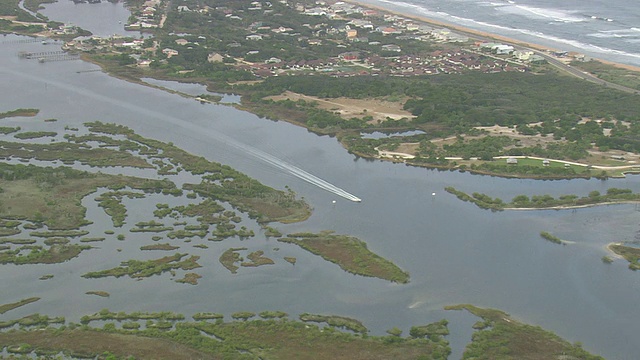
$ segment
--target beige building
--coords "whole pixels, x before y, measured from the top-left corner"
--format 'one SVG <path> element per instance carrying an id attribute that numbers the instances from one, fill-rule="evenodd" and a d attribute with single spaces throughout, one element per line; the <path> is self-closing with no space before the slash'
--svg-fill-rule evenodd
<path id="1" fill-rule="evenodd" d="M 215 63 L 222 62 L 224 58 L 223 57 L 223 56 L 218 53 L 212 53 L 208 55 L 207 61 L 210 63 Z"/>

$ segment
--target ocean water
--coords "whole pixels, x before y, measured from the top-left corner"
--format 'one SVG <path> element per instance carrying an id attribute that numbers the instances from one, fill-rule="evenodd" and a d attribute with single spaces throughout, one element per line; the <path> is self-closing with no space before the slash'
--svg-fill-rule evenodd
<path id="1" fill-rule="evenodd" d="M 519 40 L 542 45 L 562 51 L 577 51 L 590 57 L 632 65 L 640 66 L 640 13 L 637 0 L 574 0 L 566 1 L 542 0 L 363 0 L 363 2 L 414 15 L 418 15 L 453 24 L 510 37 Z"/>

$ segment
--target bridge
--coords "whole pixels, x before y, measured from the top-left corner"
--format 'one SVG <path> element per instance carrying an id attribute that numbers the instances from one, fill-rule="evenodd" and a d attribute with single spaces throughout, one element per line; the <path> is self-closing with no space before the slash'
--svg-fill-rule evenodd
<path id="1" fill-rule="evenodd" d="M 64 51 L 48 51 L 44 52 L 21 52 L 17 55 L 23 59 L 37 59 L 41 62 L 55 61 L 59 61 L 76 60 L 80 59 L 80 54 L 76 53 L 68 53 Z"/>
<path id="2" fill-rule="evenodd" d="M 0 41 L 0 44 L 11 44 L 30 43 L 41 42 L 44 40 L 41 38 L 30 38 L 26 39 L 18 39 L 6 40 Z"/>

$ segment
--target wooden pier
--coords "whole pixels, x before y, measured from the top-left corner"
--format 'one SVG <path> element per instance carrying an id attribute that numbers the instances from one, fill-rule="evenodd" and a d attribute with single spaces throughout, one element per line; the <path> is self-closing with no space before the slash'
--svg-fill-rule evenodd
<path id="1" fill-rule="evenodd" d="M 70 53 L 63 51 L 48 51 L 46 52 L 21 52 L 17 55 L 23 59 L 36 59 L 41 62 L 58 61 L 76 60 L 80 59 L 80 54 L 76 53 Z"/>
<path id="2" fill-rule="evenodd" d="M 26 39 L 18 39 L 6 40 L 0 41 L 0 44 L 12 44 L 29 43 L 42 42 L 43 40 L 43 38 L 30 38 Z"/>

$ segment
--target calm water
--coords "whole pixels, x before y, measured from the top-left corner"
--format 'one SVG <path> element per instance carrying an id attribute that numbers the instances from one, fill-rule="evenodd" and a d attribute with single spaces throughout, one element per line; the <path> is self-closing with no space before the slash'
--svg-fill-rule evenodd
<path id="1" fill-rule="evenodd" d="M 435 19 L 479 30 L 511 37 L 523 41 L 539 44 L 566 51 L 576 51 L 592 57 L 633 65 L 640 66 L 640 14 L 636 0 L 586 0 L 582 1 L 522 0 L 363 0 L 363 2 L 379 5 L 391 9 Z"/>
<path id="2" fill-rule="evenodd" d="M 94 36 L 105 37 L 116 35 L 129 36 L 139 38 L 144 34 L 137 31 L 127 31 L 123 29 L 131 13 L 120 3 L 113 3 L 106 1 L 97 4 L 81 3 L 77 4 L 70 0 L 61 0 L 53 4 L 42 4 L 43 9 L 39 11 L 50 19 L 77 26 L 83 29 L 91 31 Z"/>
<path id="3" fill-rule="evenodd" d="M 185 94 L 193 96 L 199 96 L 204 94 L 221 96 L 220 103 L 228 104 L 235 103 L 240 103 L 240 95 L 216 93 L 208 91 L 206 85 L 194 83 L 184 83 L 172 81 L 161 80 L 150 78 L 144 78 L 143 81 L 149 84 L 162 87 Z"/>
<path id="4" fill-rule="evenodd" d="M 66 316 L 70 322 L 103 308 L 126 311 L 176 311 L 189 315 L 198 311 L 232 312 L 278 309 L 294 315 L 304 312 L 330 313 L 359 318 L 377 335 L 394 326 L 404 329 L 446 317 L 451 321 L 451 340 L 455 349 L 452 359 L 459 358 L 463 344 L 470 339 L 473 317 L 441 310 L 447 304 L 466 303 L 502 309 L 518 319 L 553 331 L 570 341 L 582 341 L 587 349 L 611 359 L 632 359 L 640 350 L 640 344 L 634 341 L 640 329 L 640 315 L 635 309 L 640 300 L 640 275 L 627 269 L 626 263 L 617 259 L 611 266 L 601 263 L 607 242 L 633 240 L 640 228 L 640 214 L 632 204 L 569 211 L 489 212 L 460 201 L 442 190 L 447 186 L 509 199 L 518 194 L 586 194 L 593 190 L 605 191 L 610 187 L 627 187 L 640 192 L 640 179 L 552 181 L 512 180 L 454 172 L 440 172 L 384 162 L 360 160 L 347 153 L 333 137 L 320 137 L 284 122 L 268 121 L 230 107 L 202 104 L 193 100 L 111 78 L 100 72 L 80 72 L 97 68 L 79 61 L 43 63 L 18 59 L 17 52 L 45 49 L 44 45 L 3 43 L 0 53 L 0 111 L 31 107 L 42 109 L 36 119 L 3 119 L 3 126 L 20 126 L 26 130 L 43 128 L 65 134 L 64 126 L 82 128 L 82 123 L 97 120 L 123 124 L 148 137 L 171 142 L 188 151 L 231 166 L 279 190 L 288 185 L 314 206 L 314 215 L 304 223 L 276 226 L 284 232 L 330 230 L 363 238 L 372 250 L 411 273 L 411 284 L 397 285 L 380 280 L 353 276 L 315 256 L 260 235 L 250 240 L 226 240 L 220 244 L 197 239 L 178 250 L 201 256 L 201 282 L 197 287 L 174 283 L 165 275 L 138 281 L 126 278 L 81 279 L 83 273 L 112 267 L 129 258 L 158 258 L 158 253 L 139 253 L 139 245 L 148 243 L 148 235 L 130 233 L 125 225 L 126 240 L 97 243 L 98 247 L 65 264 L 29 266 L 3 266 L 0 281 L 5 285 L 0 304 L 40 295 L 41 301 L 3 315 L 2 320 L 36 312 Z M 252 155 L 255 148 L 309 172 L 364 199 L 362 203 L 349 202 L 285 172 Z M 216 260 L 224 249 L 241 246 L 263 251 L 277 262 L 274 266 L 242 269 L 233 276 Z M 154 204 L 167 200 L 151 196 L 145 200 L 126 201 L 130 213 L 127 224 L 151 220 Z M 98 236 L 112 227 L 110 219 L 96 205 L 93 194 L 82 201 L 94 223 L 88 227 Z M 541 240 L 539 231 L 547 231 L 576 244 L 560 246 Z M 111 292 L 110 299 L 84 295 L 91 289 Z M 64 14 L 74 23 L 79 24 L 82 11 Z M 293 255 L 299 259 L 295 268 L 281 259 Z M 38 282 L 37 278 L 48 273 L 56 275 L 52 280 Z M 196 243 L 206 243 L 210 249 L 189 248 Z M 52 124 L 36 120 L 49 118 L 60 119 Z M 185 200 L 175 198 L 175 206 Z"/>

